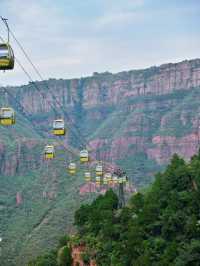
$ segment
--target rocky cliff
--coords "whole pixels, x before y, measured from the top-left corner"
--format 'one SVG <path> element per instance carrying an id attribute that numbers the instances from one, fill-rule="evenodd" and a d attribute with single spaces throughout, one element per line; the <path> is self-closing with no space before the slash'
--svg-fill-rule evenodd
<path id="1" fill-rule="evenodd" d="M 117 162 L 125 167 L 127 163 L 132 170 L 130 158 L 137 157 L 140 161 L 134 168 L 140 170 L 145 162 L 152 167 L 145 172 L 151 173 L 161 165 L 166 164 L 173 153 L 176 152 L 183 156 L 188 158 L 197 151 L 199 135 L 198 129 L 199 121 L 199 111 L 200 59 L 171 64 L 165 64 L 158 67 L 152 67 L 148 69 L 128 71 L 115 74 L 108 73 L 94 73 L 92 77 L 68 80 L 56 80 L 52 79 L 45 82 L 37 82 L 37 88 L 32 84 L 15 88 L 9 88 L 15 98 L 29 117 L 36 130 L 48 137 L 53 117 L 64 116 L 70 132 L 69 137 L 73 137 L 78 146 L 85 145 L 86 139 L 94 155 L 100 159 Z M 135 179 L 133 171 L 128 171 Z"/>
<path id="2" fill-rule="evenodd" d="M 14 88 L 13 92 L 19 99 L 21 103 L 28 113 L 34 114 L 42 112 L 48 113 L 51 108 L 49 103 L 55 104 L 55 97 L 57 102 L 60 105 L 66 108 L 73 107 L 77 104 L 79 104 L 86 109 L 103 105 L 115 105 L 128 100 L 130 97 L 132 98 L 140 96 L 155 95 L 166 95 L 181 90 L 190 90 L 200 85 L 200 59 L 195 59 L 197 60 L 184 61 L 180 63 L 172 64 L 165 64 L 158 67 L 152 67 L 147 69 L 130 71 L 113 74 L 108 72 L 97 74 L 99 73 L 94 73 L 92 77 L 68 80 L 56 80 L 52 79 L 48 81 L 48 87 L 42 82 L 37 83 L 44 98 L 41 96 L 31 84 L 18 88 Z"/>

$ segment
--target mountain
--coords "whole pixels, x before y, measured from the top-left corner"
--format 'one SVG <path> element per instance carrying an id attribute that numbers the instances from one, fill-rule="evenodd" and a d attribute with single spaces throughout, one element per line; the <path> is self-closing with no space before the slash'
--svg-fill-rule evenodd
<path id="1" fill-rule="evenodd" d="M 90 141 L 90 146 L 96 150 L 97 156 L 104 159 L 116 161 L 120 164 L 126 163 L 130 169 L 129 173 L 133 176 L 133 168 L 128 160 L 134 156 L 142 165 L 135 161 L 134 171 L 138 168 L 139 173 L 144 163 L 149 166 L 145 171 L 145 175 L 151 173 L 155 167 L 167 163 L 170 157 L 175 151 L 188 158 L 197 151 L 198 135 L 198 125 L 199 121 L 198 108 L 200 76 L 200 60 L 196 59 L 175 64 L 167 64 L 143 70 L 135 70 L 113 74 L 106 72 L 101 74 L 95 73 L 90 77 L 68 80 L 57 80 L 51 79 L 47 81 L 48 86 L 43 82 L 37 82 L 37 86 L 40 90 L 40 94 L 33 84 L 8 89 L 16 99 L 28 116 L 32 124 L 38 132 L 45 132 L 47 137 L 50 129 L 52 118 L 55 114 L 51 107 L 53 105 L 62 116 L 64 110 L 68 113 L 81 134 L 85 138 Z M 138 185 L 145 182 L 143 181 L 136 180 Z M 70 133 L 71 123 L 67 121 L 69 125 L 69 131 Z M 149 175 L 145 183 L 149 183 Z"/>
<path id="2" fill-rule="evenodd" d="M 166 169 L 163 173 L 158 173 L 151 187 L 144 193 L 137 193 L 131 197 L 127 205 L 119 209 L 118 199 L 117 195 L 111 190 L 95 199 L 91 204 L 84 204 L 75 212 L 75 224 L 78 230 L 77 234 L 72 236 L 62 236 L 56 249 L 42 255 L 29 263 L 28 266 L 38 266 L 85 265 L 102 266 L 106 265 L 113 266 L 166 266 L 170 265 L 177 266 L 199 266 L 200 242 L 200 216 L 199 212 L 200 202 L 200 195 L 199 191 L 200 185 L 200 153 L 191 158 L 191 162 L 187 163 L 181 158 L 176 155 L 174 155 Z"/>
<path id="3" fill-rule="evenodd" d="M 48 249 L 54 246 L 58 238 L 65 231 L 73 230 L 73 213 L 83 200 L 92 200 L 89 196 L 78 193 L 83 184 L 83 166 L 77 176 L 73 178 L 66 173 L 66 162 L 73 157 L 67 152 L 67 147 L 73 146 L 75 150 L 82 149 L 87 141 L 91 154 L 99 160 L 115 163 L 122 167 L 137 187 L 143 187 L 151 183 L 155 172 L 164 169 L 170 158 L 175 152 L 187 159 L 197 152 L 199 140 L 200 63 L 200 59 L 196 59 L 173 64 L 167 64 L 142 70 L 134 70 L 113 74 L 108 72 L 102 73 L 95 73 L 90 77 L 67 80 L 51 80 L 32 83 L 19 87 L 7 87 L 0 90 L 0 106 L 10 105 L 16 110 L 17 124 L 11 128 L 0 127 L 0 192 L 1 231 L 3 250 L 3 258 L 7 265 L 22 265 L 33 256 L 40 254 L 44 247 Z M 52 119 L 64 117 L 68 128 L 67 136 L 59 140 L 53 137 L 51 133 Z M 49 164 L 43 161 L 42 152 L 45 145 L 53 142 L 56 147 L 57 160 Z"/>

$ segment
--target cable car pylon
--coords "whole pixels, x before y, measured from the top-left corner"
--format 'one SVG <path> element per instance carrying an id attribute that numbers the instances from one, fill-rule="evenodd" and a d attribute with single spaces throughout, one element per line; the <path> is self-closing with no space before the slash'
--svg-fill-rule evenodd
<path id="1" fill-rule="evenodd" d="M 124 207 L 126 202 L 125 201 L 125 197 L 124 186 L 125 182 L 123 182 L 123 177 L 125 176 L 127 180 L 126 173 L 127 172 L 122 171 L 119 167 L 118 169 L 114 171 L 114 174 L 118 177 L 119 183 L 118 181 L 119 185 L 119 189 L 118 193 L 120 194 L 118 194 L 119 200 L 118 207 L 121 208 L 123 208 Z"/>

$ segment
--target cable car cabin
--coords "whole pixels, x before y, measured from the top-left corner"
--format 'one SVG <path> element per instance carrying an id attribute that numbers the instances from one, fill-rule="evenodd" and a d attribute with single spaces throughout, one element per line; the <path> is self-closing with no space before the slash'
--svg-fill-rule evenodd
<path id="1" fill-rule="evenodd" d="M 60 136 L 65 135 L 65 127 L 64 120 L 62 119 L 56 119 L 58 120 L 54 120 L 53 125 L 53 134 L 57 136 Z"/>
<path id="2" fill-rule="evenodd" d="M 96 176 L 102 176 L 103 174 L 103 169 L 102 165 L 98 164 L 96 167 Z"/>
<path id="3" fill-rule="evenodd" d="M 108 184 L 112 184 L 112 177 L 111 173 L 106 173 L 105 176 L 108 182 Z"/>
<path id="4" fill-rule="evenodd" d="M 101 177 L 100 176 L 96 176 L 95 181 L 97 186 L 100 186 L 101 181 Z"/>
<path id="5" fill-rule="evenodd" d="M 1 108 L 0 111 L 0 124 L 2 125 L 9 126 L 15 124 L 15 113 L 13 109 L 11 108 Z"/>
<path id="6" fill-rule="evenodd" d="M 69 174 L 73 174 L 72 175 L 76 173 L 76 164 L 74 163 L 70 163 L 68 167 L 68 170 Z"/>
<path id="7" fill-rule="evenodd" d="M 118 177 L 117 176 L 113 176 L 113 184 L 116 184 L 114 185 L 118 184 Z"/>
<path id="8" fill-rule="evenodd" d="M 125 184 L 127 182 L 127 178 L 128 177 L 124 176 L 122 178 L 123 183 Z"/>
<path id="9" fill-rule="evenodd" d="M 91 181 L 91 173 L 89 172 L 85 172 L 84 176 L 85 178 L 86 183 L 87 182 Z"/>
<path id="10" fill-rule="evenodd" d="M 106 185 L 108 184 L 108 181 L 105 175 L 103 179 L 103 184 Z"/>
<path id="11" fill-rule="evenodd" d="M 119 177 L 118 182 L 119 184 L 123 184 L 123 178 L 121 177 Z"/>
<path id="12" fill-rule="evenodd" d="M 106 183 L 107 185 L 109 181 L 110 183 L 111 177 L 109 173 L 105 173 L 104 176 L 103 180 L 105 180 L 105 182 L 108 182 Z"/>
<path id="13" fill-rule="evenodd" d="M 88 162 L 89 161 L 89 157 L 88 152 L 87 150 L 83 150 L 81 151 L 80 152 L 80 162 L 83 163 Z"/>
<path id="14" fill-rule="evenodd" d="M 55 157 L 55 153 L 54 146 L 52 145 L 47 145 L 44 150 L 44 156 L 46 160 L 51 159 L 53 159 Z"/>
<path id="15" fill-rule="evenodd" d="M 0 46 L 0 70 L 12 70 L 14 67 L 14 54 L 12 49 L 10 45 L 11 44 L 5 43 L 1 43 Z"/>

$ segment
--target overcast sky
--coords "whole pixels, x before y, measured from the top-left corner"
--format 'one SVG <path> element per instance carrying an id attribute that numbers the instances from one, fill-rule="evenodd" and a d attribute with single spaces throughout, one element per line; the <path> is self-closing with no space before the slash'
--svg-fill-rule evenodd
<path id="1" fill-rule="evenodd" d="M 94 72 L 102 72 L 106 71 L 115 72 L 134 69 L 143 68 L 168 62 L 173 62 L 200 57 L 200 0 L 52 0 L 0 0 L 0 15 L 9 19 L 9 25 L 45 78 L 70 78 L 90 75 Z M 15 71 L 0 72 L 0 84 L 6 85 L 10 84 L 14 85 L 27 83 L 28 79 L 20 68 L 16 64 Z M 11 42 L 16 56 L 34 79 L 38 79 L 13 40 Z M 3 23 L 0 23 L 0 35 L 5 38 L 6 34 Z"/>

